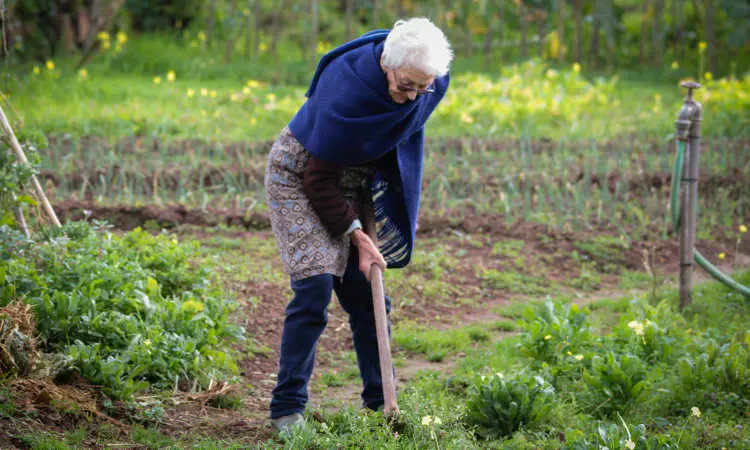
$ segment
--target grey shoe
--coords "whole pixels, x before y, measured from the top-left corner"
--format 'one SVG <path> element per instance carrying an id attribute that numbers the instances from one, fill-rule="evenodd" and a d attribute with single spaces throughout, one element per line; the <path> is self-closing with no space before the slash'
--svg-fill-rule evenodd
<path id="1" fill-rule="evenodd" d="M 271 420 L 272 426 L 279 431 L 285 431 L 291 430 L 292 427 L 302 426 L 304 423 L 304 419 L 301 413 L 295 413 L 290 415 L 284 416 Z"/>

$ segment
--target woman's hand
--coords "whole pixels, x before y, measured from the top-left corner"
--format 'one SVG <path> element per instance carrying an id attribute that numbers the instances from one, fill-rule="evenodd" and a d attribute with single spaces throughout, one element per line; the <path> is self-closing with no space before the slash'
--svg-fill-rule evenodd
<path id="1" fill-rule="evenodd" d="M 353 244 L 357 247 L 359 255 L 359 268 L 364 274 L 368 281 L 370 281 L 370 273 L 372 265 L 377 265 L 384 271 L 386 268 L 386 262 L 375 244 L 365 232 L 361 229 L 358 229 L 351 233 L 351 239 Z"/>

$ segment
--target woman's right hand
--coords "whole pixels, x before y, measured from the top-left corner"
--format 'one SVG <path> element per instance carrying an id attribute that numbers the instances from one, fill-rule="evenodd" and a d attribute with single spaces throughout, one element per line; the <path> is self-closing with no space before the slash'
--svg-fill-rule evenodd
<path id="1" fill-rule="evenodd" d="M 379 251 L 379 249 L 366 233 L 362 229 L 358 229 L 351 233 L 351 239 L 353 244 L 357 247 L 359 255 L 359 267 L 369 282 L 370 278 L 371 267 L 375 265 L 379 266 L 383 272 L 387 265 L 385 260 Z"/>

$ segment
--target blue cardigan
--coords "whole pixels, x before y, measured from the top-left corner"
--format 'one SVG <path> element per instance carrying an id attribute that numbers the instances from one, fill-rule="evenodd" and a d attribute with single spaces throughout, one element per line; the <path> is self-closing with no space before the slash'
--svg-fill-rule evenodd
<path id="1" fill-rule="evenodd" d="M 414 243 L 421 190 L 424 135 L 424 124 L 444 95 L 449 85 L 449 75 L 435 79 L 435 93 L 417 96 L 416 100 L 398 104 L 389 96 L 387 79 L 380 66 L 380 59 L 388 30 L 375 30 L 337 48 L 322 57 L 306 94 L 308 98 L 289 124 L 290 131 L 311 154 L 325 161 L 345 165 L 358 165 L 377 160 L 395 148 L 398 162 L 398 174 L 379 168 L 372 187 L 380 248 L 390 267 L 402 267 L 408 264 Z"/>

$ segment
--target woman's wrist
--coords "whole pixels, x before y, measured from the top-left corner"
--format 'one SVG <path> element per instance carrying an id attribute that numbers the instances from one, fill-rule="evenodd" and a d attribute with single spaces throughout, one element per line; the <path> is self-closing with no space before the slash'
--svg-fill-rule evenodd
<path id="1" fill-rule="evenodd" d="M 353 231 L 350 235 L 351 240 L 352 242 L 355 246 L 359 247 L 363 244 L 361 243 L 366 242 L 366 241 L 368 237 L 366 233 L 360 228 L 358 228 Z"/>

